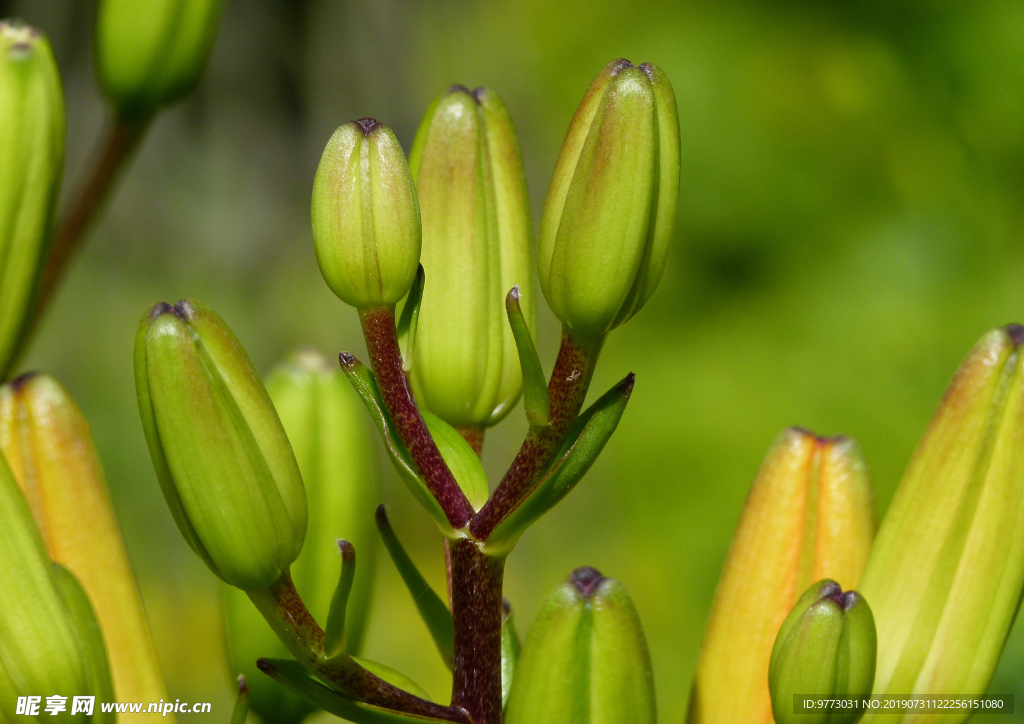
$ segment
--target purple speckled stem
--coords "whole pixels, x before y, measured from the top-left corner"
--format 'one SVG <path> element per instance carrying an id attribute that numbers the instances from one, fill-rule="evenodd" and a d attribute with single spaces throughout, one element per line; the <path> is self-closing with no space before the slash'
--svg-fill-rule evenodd
<path id="1" fill-rule="evenodd" d="M 502 724 L 501 661 L 501 637 L 502 587 L 504 560 L 484 556 L 475 543 L 466 539 L 450 543 L 455 661 L 454 659 L 452 707 L 465 710 L 472 717 L 474 724 Z"/>
<path id="2" fill-rule="evenodd" d="M 515 507 L 532 486 L 536 476 L 548 463 L 562 441 L 564 436 L 582 408 L 605 337 L 589 338 L 576 335 L 566 329 L 563 334 L 560 350 L 549 381 L 548 390 L 550 404 L 549 417 L 550 426 L 542 428 L 531 428 L 511 466 L 488 501 L 472 520 L 470 531 L 478 539 L 485 540 L 497 523 Z"/>
<path id="3" fill-rule="evenodd" d="M 286 574 L 268 589 L 260 591 L 246 591 L 250 598 L 292 655 L 301 663 L 315 672 L 321 680 L 357 699 L 374 705 L 421 716 L 466 723 L 468 718 L 463 710 L 443 706 L 419 698 L 381 679 L 357 664 L 345 654 L 331 659 L 324 658 L 323 644 L 324 632 L 309 612 L 294 586 L 290 574 Z"/>
<path id="4" fill-rule="evenodd" d="M 411 392 L 403 367 L 395 326 L 394 307 L 374 307 L 359 310 L 371 364 L 388 411 L 409 454 L 430 491 L 445 513 L 450 524 L 457 529 L 465 527 L 473 516 L 474 510 L 443 459 L 425 424 Z"/>

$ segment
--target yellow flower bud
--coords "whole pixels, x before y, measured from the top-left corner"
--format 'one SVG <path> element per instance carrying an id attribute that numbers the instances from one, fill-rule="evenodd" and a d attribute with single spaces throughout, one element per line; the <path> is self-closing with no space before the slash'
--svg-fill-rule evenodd
<path id="1" fill-rule="evenodd" d="M 778 438 L 761 467 L 748 495 L 716 593 L 697 665 L 690 702 L 689 724 L 770 724 L 773 720 L 768 678 L 770 654 L 779 628 L 799 597 L 814 581 L 829 578 L 848 590 L 857 586 L 875 533 L 874 495 L 867 470 L 855 442 L 846 438 L 821 438 L 803 430 L 791 427 Z"/>

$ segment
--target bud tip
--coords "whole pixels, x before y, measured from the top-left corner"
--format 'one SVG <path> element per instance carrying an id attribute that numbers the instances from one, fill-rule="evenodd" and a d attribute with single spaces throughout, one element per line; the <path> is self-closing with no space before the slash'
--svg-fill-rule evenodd
<path id="1" fill-rule="evenodd" d="M 597 587 L 606 579 L 596 568 L 588 566 L 584 566 L 574 570 L 570 576 L 569 581 L 585 598 L 589 598 Z"/>
<path id="2" fill-rule="evenodd" d="M 247 680 L 244 674 L 240 674 L 237 678 L 238 686 L 238 691 L 239 695 L 246 696 L 248 695 L 249 691 Z"/>
<path id="3" fill-rule="evenodd" d="M 375 119 L 368 117 L 364 117 L 355 121 L 355 124 L 358 125 L 363 132 L 367 138 L 375 129 L 382 125 Z"/>
<path id="4" fill-rule="evenodd" d="M 343 559 L 346 562 L 353 558 L 355 554 L 355 550 L 354 546 L 350 541 L 343 539 L 339 539 L 335 542 Z"/>
<path id="5" fill-rule="evenodd" d="M 261 658 L 256 661 L 256 665 L 259 670 L 268 675 L 273 675 L 277 670 L 277 668 L 269 659 Z"/>
<path id="6" fill-rule="evenodd" d="M 30 371 L 20 375 L 10 383 L 12 389 L 16 392 L 20 392 L 32 379 L 36 377 L 39 373 L 34 371 Z"/>
<path id="7" fill-rule="evenodd" d="M 1007 334 L 1013 342 L 1015 346 L 1020 346 L 1024 341 L 1024 326 L 1016 323 L 1012 323 L 1005 326 L 1004 328 Z"/>

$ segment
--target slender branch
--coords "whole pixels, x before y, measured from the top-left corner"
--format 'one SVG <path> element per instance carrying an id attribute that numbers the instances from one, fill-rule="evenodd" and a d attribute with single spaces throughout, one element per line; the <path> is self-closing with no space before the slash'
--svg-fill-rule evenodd
<path id="1" fill-rule="evenodd" d="M 502 724 L 501 661 L 501 638 L 502 586 L 504 559 L 484 556 L 473 541 L 465 539 L 450 543 L 455 658 L 453 676 L 452 706 L 466 710 L 475 724 Z"/>
<path id="2" fill-rule="evenodd" d="M 379 678 L 359 665 L 344 653 L 328 659 L 323 649 L 324 633 L 308 610 L 294 586 L 290 574 L 286 573 L 282 578 L 265 591 L 245 591 L 249 597 L 288 650 L 299 662 L 312 671 L 323 681 L 334 686 L 349 695 L 367 703 L 411 714 L 455 721 L 465 721 L 466 717 L 462 711 L 424 700 Z"/>
<path id="3" fill-rule="evenodd" d="M 482 457 L 482 450 L 486 433 L 486 429 L 482 427 L 474 427 L 470 426 L 457 429 L 460 434 L 472 448 L 478 457 Z"/>
<path id="4" fill-rule="evenodd" d="M 523 497 L 531 488 L 537 475 L 548 464 L 583 405 L 605 337 L 592 338 L 582 337 L 564 328 L 561 346 L 548 386 L 550 406 L 548 427 L 531 427 L 511 466 L 488 501 L 473 519 L 469 530 L 478 539 L 485 540 L 495 526 Z"/>
<path id="5" fill-rule="evenodd" d="M 396 332 L 394 307 L 361 308 L 360 315 L 371 364 L 388 411 L 414 463 L 453 527 L 459 529 L 465 527 L 473 516 L 474 510 L 449 469 L 428 430 L 414 399 L 404 370 Z"/>
<path id="6" fill-rule="evenodd" d="M 71 259 L 80 246 L 89 227 L 103 207 L 122 168 L 131 157 L 149 126 L 150 119 L 138 120 L 116 117 L 110 125 L 96 155 L 90 174 L 73 201 L 60 218 L 54 232 L 43 271 L 33 317 L 33 325 L 41 318 L 59 285 Z"/>

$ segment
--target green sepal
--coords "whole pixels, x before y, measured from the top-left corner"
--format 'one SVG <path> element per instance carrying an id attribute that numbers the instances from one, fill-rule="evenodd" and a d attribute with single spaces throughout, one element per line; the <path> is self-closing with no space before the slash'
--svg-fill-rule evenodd
<path id="1" fill-rule="evenodd" d="M 560 449 L 532 491 L 498 523 L 488 537 L 482 550 L 487 555 L 496 557 L 508 554 L 526 529 L 564 498 L 587 472 L 602 450 L 616 428 L 630 397 L 634 382 L 634 375 L 630 373 L 579 416 L 570 428 Z"/>
<path id="2" fill-rule="evenodd" d="M 353 700 L 313 679 L 303 667 L 296 661 L 260 659 L 256 665 L 266 674 L 289 689 L 313 702 L 326 711 L 356 724 L 427 724 L 444 720 L 407 714 Z"/>
<path id="3" fill-rule="evenodd" d="M 63 566 L 55 562 L 55 579 L 58 591 L 65 605 L 70 623 L 74 629 L 81 649 L 83 663 L 90 693 L 95 695 L 99 701 L 114 701 L 114 692 L 111 674 L 101 628 L 87 594 L 75 576 Z M 96 705 L 91 720 L 92 724 L 105 724 L 115 722 L 116 714 L 112 712 L 104 712 Z"/>
<path id="4" fill-rule="evenodd" d="M 354 580 L 356 565 L 356 558 L 354 546 L 348 541 L 338 539 L 337 544 L 340 550 L 342 562 L 339 582 L 332 597 L 326 625 L 324 631 L 324 652 L 327 657 L 333 657 L 345 650 L 345 628 L 347 604 Z"/>
<path id="5" fill-rule="evenodd" d="M 437 445 L 442 457 L 465 495 L 475 510 L 479 510 L 487 501 L 489 494 L 487 479 L 480 458 L 459 432 L 439 417 L 426 410 L 422 410 L 421 414 L 431 436 Z"/>
<path id="6" fill-rule="evenodd" d="M 386 549 L 401 577 L 413 598 L 415 604 L 428 629 L 441 656 L 450 671 L 454 667 L 454 634 L 452 614 L 439 595 L 435 592 L 416 567 L 400 543 L 387 518 L 385 506 L 382 504 L 377 508 L 376 515 L 377 526 Z"/>
<path id="7" fill-rule="evenodd" d="M 244 675 L 239 675 L 237 679 L 238 683 L 238 691 L 230 719 L 230 724 L 245 724 L 248 714 L 250 698 L 248 684 Z"/>
<path id="8" fill-rule="evenodd" d="M 423 506 L 445 536 L 453 539 L 457 537 L 443 510 L 418 473 L 388 413 L 373 372 L 363 364 L 347 353 L 341 353 L 341 365 L 353 387 L 363 401 L 372 418 L 374 423 L 384 442 L 389 459 L 416 500 Z"/>
<path id="9" fill-rule="evenodd" d="M 503 599 L 501 630 L 501 669 L 502 691 L 502 707 L 506 706 L 521 648 L 514 612 L 507 598 Z"/>
<path id="10" fill-rule="evenodd" d="M 524 393 L 524 405 L 527 418 L 531 426 L 544 427 L 549 426 L 549 400 L 547 384 L 539 357 L 520 303 L 520 288 L 518 284 L 507 293 L 505 305 L 509 323 L 516 345 L 520 362 Z"/>
<path id="11" fill-rule="evenodd" d="M 425 280 L 425 273 L 421 263 L 417 269 L 416 275 L 408 295 L 397 325 L 397 335 L 403 362 L 403 369 L 407 372 L 411 371 L 414 361 L 414 344 L 417 325 L 421 306 Z"/>

